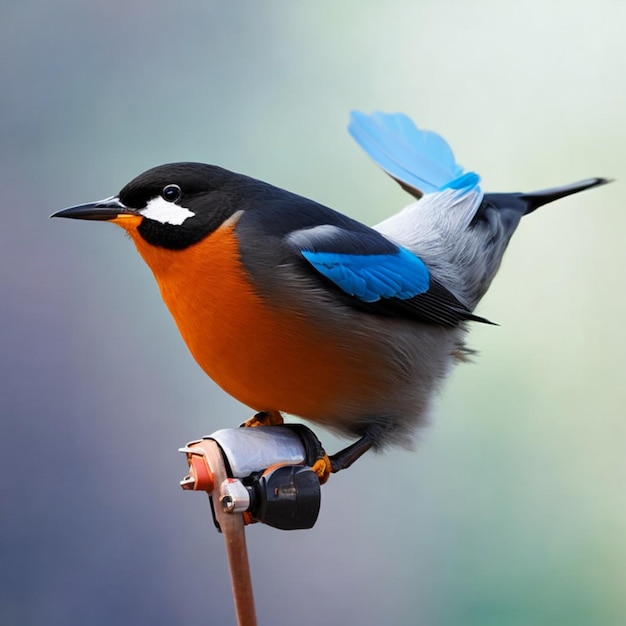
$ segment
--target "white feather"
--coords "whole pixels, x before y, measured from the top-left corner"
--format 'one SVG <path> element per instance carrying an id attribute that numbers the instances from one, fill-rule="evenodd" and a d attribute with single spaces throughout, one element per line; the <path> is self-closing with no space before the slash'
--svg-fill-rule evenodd
<path id="1" fill-rule="evenodd" d="M 145 217 L 159 222 L 163 224 L 182 225 L 186 219 L 193 217 L 195 213 L 184 207 L 172 202 L 169 202 L 160 196 L 148 201 L 146 208 L 138 211 Z"/>

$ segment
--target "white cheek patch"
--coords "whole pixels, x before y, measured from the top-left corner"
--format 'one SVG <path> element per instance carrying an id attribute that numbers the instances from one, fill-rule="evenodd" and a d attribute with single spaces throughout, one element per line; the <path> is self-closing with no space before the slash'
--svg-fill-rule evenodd
<path id="1" fill-rule="evenodd" d="M 159 222 L 163 224 L 182 225 L 186 219 L 193 217 L 195 213 L 186 208 L 166 200 L 159 196 L 148 202 L 145 208 L 138 212 L 145 217 Z"/>

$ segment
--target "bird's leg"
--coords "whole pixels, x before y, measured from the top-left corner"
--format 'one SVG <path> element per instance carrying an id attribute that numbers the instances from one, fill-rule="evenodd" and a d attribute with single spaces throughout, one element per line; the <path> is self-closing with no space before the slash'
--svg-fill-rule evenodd
<path id="1" fill-rule="evenodd" d="M 334 473 L 348 468 L 374 445 L 375 441 L 375 435 L 370 431 L 368 431 L 361 437 L 357 441 L 329 457 L 331 464 L 331 472 Z"/>
<path id="2" fill-rule="evenodd" d="M 269 426 L 282 425 L 284 421 L 279 411 L 260 411 L 241 425 L 243 427 Z"/>
<path id="3" fill-rule="evenodd" d="M 365 432 L 357 441 L 336 453 L 330 456 L 326 454 L 315 462 L 312 468 L 317 474 L 321 483 L 325 483 L 328 479 L 330 473 L 335 473 L 348 468 L 374 445 L 377 437 L 377 432 L 371 428 Z"/>

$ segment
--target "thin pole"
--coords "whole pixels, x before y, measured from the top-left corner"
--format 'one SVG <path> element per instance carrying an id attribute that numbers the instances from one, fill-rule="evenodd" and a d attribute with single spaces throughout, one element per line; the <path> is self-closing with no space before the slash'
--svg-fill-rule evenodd
<path id="1" fill-rule="evenodd" d="M 216 442 L 212 440 L 206 440 L 203 446 L 207 454 L 207 460 L 214 477 L 213 503 L 216 517 L 224 537 L 228 557 L 232 590 L 238 626 L 256 626 L 257 622 L 245 535 L 245 526 L 242 515 L 237 513 L 228 513 L 224 511 L 219 500 L 219 488 L 227 478 L 223 456 Z"/>

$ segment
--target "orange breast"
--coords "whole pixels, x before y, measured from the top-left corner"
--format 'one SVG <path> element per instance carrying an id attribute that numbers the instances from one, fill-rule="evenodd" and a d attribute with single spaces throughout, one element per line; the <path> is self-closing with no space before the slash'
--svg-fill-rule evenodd
<path id="1" fill-rule="evenodd" d="M 339 345 L 339 337 L 330 336 L 302 312 L 273 303 L 267 303 L 256 294 L 239 259 L 238 248 L 233 225 L 224 225 L 201 242 L 182 251 L 174 251 L 150 246 L 132 229 L 128 229 L 140 253 L 154 273 L 164 300 L 175 320 L 182 336 L 194 357 L 207 374 L 232 396 L 256 410 L 283 411 L 324 423 L 348 400 L 354 406 L 354 400 L 366 401 L 365 395 L 376 392 L 377 382 L 365 360 L 372 358 L 371 347 L 362 354 L 356 345 L 352 350 Z"/>

